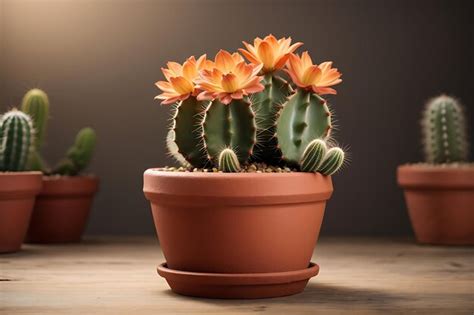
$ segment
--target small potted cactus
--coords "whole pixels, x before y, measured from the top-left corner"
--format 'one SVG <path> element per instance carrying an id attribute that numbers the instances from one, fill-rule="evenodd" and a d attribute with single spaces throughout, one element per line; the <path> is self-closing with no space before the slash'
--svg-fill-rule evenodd
<path id="1" fill-rule="evenodd" d="M 73 145 L 67 152 L 66 157 L 59 162 L 55 167 L 51 168 L 45 163 L 41 155 L 41 149 L 44 142 L 49 114 L 49 100 L 47 94 L 39 89 L 32 89 L 26 93 L 23 99 L 21 109 L 32 117 L 36 135 L 32 153 L 27 164 L 28 169 L 40 171 L 44 173 L 42 190 L 37 198 L 27 236 L 27 242 L 44 243 L 53 243 L 76 242 L 80 240 L 86 224 L 94 196 L 98 189 L 99 180 L 96 176 L 80 174 L 87 167 L 92 157 L 97 136 L 92 128 L 84 128 L 79 131 Z"/>
<path id="2" fill-rule="evenodd" d="M 429 101 L 423 114 L 422 123 L 423 142 L 425 154 L 425 163 L 403 165 L 398 167 L 398 183 L 403 189 L 410 217 L 417 241 L 426 244 L 459 245 L 474 245 L 474 164 L 468 162 L 468 145 L 466 125 L 463 108 L 457 100 L 451 97 L 443 95 Z"/>
<path id="3" fill-rule="evenodd" d="M 331 114 L 327 102 L 321 95 L 337 93 L 331 86 L 341 82 L 340 73 L 328 61 L 315 66 L 307 52 L 297 56 L 294 52 L 302 43 L 291 44 L 291 38 L 278 39 L 271 35 L 255 39 L 253 45 L 244 42 L 246 49 L 240 49 L 241 54 L 220 50 L 212 61 L 204 55 L 198 58 L 190 57 L 182 64 L 170 61 L 162 70 L 167 80 L 155 83 L 163 93 L 155 97 L 165 104 L 173 104 L 173 121 L 167 136 L 168 150 L 181 166 L 150 169 L 144 173 L 144 194 L 151 204 L 156 229 L 166 261 L 158 267 L 159 274 L 165 277 L 173 291 L 184 295 L 225 298 L 259 298 L 289 295 L 301 292 L 310 278 L 318 274 L 319 266 L 310 261 L 318 238 L 326 203 L 333 191 L 331 177 L 343 164 L 344 152 L 329 139 L 331 128 Z"/>
<path id="4" fill-rule="evenodd" d="M 14 109 L 0 116 L 0 253 L 14 252 L 20 249 L 27 231 L 36 195 L 39 193 L 42 185 L 41 172 L 31 172 L 25 171 L 27 161 L 32 150 L 32 145 L 34 141 L 34 132 L 32 120 L 29 116 L 15 109 Z"/>

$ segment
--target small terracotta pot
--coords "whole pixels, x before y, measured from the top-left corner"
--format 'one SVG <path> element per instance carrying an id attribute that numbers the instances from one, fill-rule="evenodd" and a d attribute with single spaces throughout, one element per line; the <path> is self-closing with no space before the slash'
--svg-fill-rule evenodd
<path id="1" fill-rule="evenodd" d="M 11 172 L 6 173 L 0 173 L 0 253 L 13 252 L 20 250 L 26 234 L 36 196 L 40 191 L 42 184 L 42 172 Z"/>
<path id="2" fill-rule="evenodd" d="M 452 167 L 406 165 L 398 167 L 398 183 L 403 189 L 410 217 L 417 241 L 421 243 L 452 245 L 474 245 L 474 167 L 462 167 L 456 168 Z"/>
<path id="3" fill-rule="evenodd" d="M 296 271 L 306 274 L 318 237 L 326 203 L 333 191 L 331 178 L 320 174 L 300 173 L 237 173 L 166 172 L 150 169 L 144 173 L 144 192 L 151 204 L 154 221 L 162 250 L 167 261 L 165 268 L 181 272 L 231 274 L 242 274 L 247 277 L 252 274 L 273 273 L 284 273 L 290 271 Z M 190 294 L 211 297 L 232 297 L 232 294 L 208 295 Z M 261 297 L 278 296 L 274 294 L 262 294 Z M 183 295 L 193 290 L 180 290 Z M 280 281 L 285 274 L 279 276 Z"/>
<path id="4" fill-rule="evenodd" d="M 95 194 L 98 190 L 99 182 L 98 178 L 94 176 L 77 176 L 73 177 L 65 176 L 45 176 L 43 179 L 43 188 L 37 198 L 27 235 L 27 241 L 33 243 L 59 243 L 76 242 L 80 241 L 85 227 Z"/>

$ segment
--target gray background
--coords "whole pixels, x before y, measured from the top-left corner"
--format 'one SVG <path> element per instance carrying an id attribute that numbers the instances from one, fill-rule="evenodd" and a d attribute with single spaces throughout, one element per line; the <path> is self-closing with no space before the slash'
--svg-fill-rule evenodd
<path id="1" fill-rule="evenodd" d="M 100 137 L 96 157 L 89 170 L 102 178 L 102 189 L 96 200 L 88 229 L 90 234 L 154 234 L 149 207 L 142 194 L 142 174 L 145 168 L 169 164 L 164 148 L 164 140 L 169 110 L 152 99 L 158 92 L 152 83 L 161 78 L 160 68 L 168 59 L 181 61 L 191 54 L 198 55 L 206 52 L 212 57 L 220 48 L 234 50 L 240 47 L 240 41 L 272 33 L 278 36 L 290 36 L 304 43 L 317 61 L 332 60 L 343 73 L 343 84 L 338 87 L 339 95 L 329 98 L 337 115 L 339 129 L 336 139 L 349 147 L 351 162 L 348 168 L 334 178 L 335 192 L 329 203 L 322 234 L 399 235 L 412 233 L 401 193 L 395 182 L 395 169 L 400 163 L 421 160 L 418 125 L 421 107 L 428 98 L 443 92 L 458 96 L 467 106 L 473 122 L 473 9 L 470 1 L 341 1 L 183 1 L 91 1 L 3 0 L 0 9 L 1 36 L 0 49 L 0 106 L 2 110 L 18 104 L 24 92 L 31 87 L 43 87 L 49 94 L 53 110 L 45 156 L 51 161 L 59 160 L 79 128 L 88 124 L 96 129 Z"/>

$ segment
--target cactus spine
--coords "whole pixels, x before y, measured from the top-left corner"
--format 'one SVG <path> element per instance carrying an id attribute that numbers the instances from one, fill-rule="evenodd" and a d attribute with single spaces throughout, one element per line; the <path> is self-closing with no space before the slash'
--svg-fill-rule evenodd
<path id="1" fill-rule="evenodd" d="M 40 153 L 41 148 L 44 142 L 47 128 L 47 124 L 49 116 L 49 100 L 47 94 L 41 90 L 36 88 L 27 92 L 24 96 L 22 101 L 21 110 L 26 113 L 31 117 L 35 131 L 34 149 L 30 155 L 27 164 L 27 168 L 30 170 L 40 171 L 46 168 Z"/>
<path id="2" fill-rule="evenodd" d="M 224 172 L 236 172 L 240 171 L 240 164 L 236 154 L 235 153 L 232 149 L 227 148 L 227 149 L 222 150 L 222 151 L 219 156 L 218 164 L 219 170 L 223 171 Z"/>
<path id="3" fill-rule="evenodd" d="M 0 171 L 21 171 L 25 170 L 27 161 L 33 146 L 34 136 L 33 124 L 31 118 L 27 115 L 15 109 L 3 115 L 0 119 Z"/>
<path id="4" fill-rule="evenodd" d="M 275 136 L 278 114 L 290 94 L 292 89 L 288 82 L 272 73 L 267 73 L 264 78 L 263 83 L 265 88 L 262 92 L 255 94 L 252 98 L 252 107 L 256 115 L 257 135 L 257 144 L 255 147 L 253 159 L 258 162 L 264 162 L 272 164 L 277 164 L 281 162 L 281 152 L 278 147 L 278 143 Z"/>
<path id="5" fill-rule="evenodd" d="M 431 100 L 427 105 L 423 115 L 422 125 L 423 129 L 425 156 L 426 161 L 430 163 L 446 163 L 463 161 L 467 161 L 468 157 L 468 145 L 466 128 L 464 115 L 462 106 L 454 99 L 447 96 L 443 95 Z"/>
<path id="6" fill-rule="evenodd" d="M 203 121 L 204 145 L 210 160 L 217 160 L 223 150 L 227 148 L 232 148 L 236 155 L 240 163 L 245 163 L 252 154 L 256 141 L 256 130 L 255 115 L 252 110 L 251 105 L 247 100 L 234 100 L 227 105 L 215 100 L 209 104 L 205 112 Z"/>
<path id="7" fill-rule="evenodd" d="M 343 164 L 345 155 L 343 150 L 342 149 L 338 147 L 334 147 L 334 148 L 329 149 L 326 154 L 323 161 L 317 170 L 319 172 L 323 174 L 324 175 L 331 175 L 338 171 L 341 167 Z"/>
<path id="8" fill-rule="evenodd" d="M 32 89 L 25 94 L 22 103 L 22 111 L 32 117 L 33 121 L 33 125 L 36 131 L 36 140 L 34 144 L 34 150 L 29 159 L 27 167 L 30 170 L 39 170 L 48 173 L 63 175 L 78 175 L 88 164 L 91 160 L 96 141 L 96 133 L 90 128 L 85 128 L 79 131 L 76 137 L 75 144 L 69 149 L 65 158 L 51 171 L 46 166 L 41 157 L 40 151 L 46 135 L 47 127 L 47 122 L 49 118 L 49 102 L 47 94 L 43 91 L 39 89 Z"/>

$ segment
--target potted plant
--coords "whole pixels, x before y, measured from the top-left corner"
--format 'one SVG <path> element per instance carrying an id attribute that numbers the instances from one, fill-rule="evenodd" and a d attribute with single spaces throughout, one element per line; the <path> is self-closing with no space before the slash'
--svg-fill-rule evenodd
<path id="1" fill-rule="evenodd" d="M 310 261 L 317 241 L 326 203 L 333 191 L 331 176 L 343 165 L 344 153 L 339 147 L 328 148 L 327 140 L 331 129 L 331 114 L 326 101 L 320 95 L 337 93 L 331 86 L 341 82 L 340 74 L 329 61 L 315 66 L 307 51 L 300 56 L 293 53 L 302 43 L 291 44 L 291 38 L 277 39 L 271 34 L 263 39 L 256 38 L 253 45 L 244 42 L 246 49 L 239 50 L 251 63 L 246 63 L 241 55 L 220 50 L 212 62 L 204 55 L 197 59 L 190 57 L 182 64 L 170 61 L 162 70 L 167 80 L 155 83 L 164 92 L 156 97 L 164 104 L 173 104 L 173 122 L 167 136 L 167 146 L 172 156 L 182 165 L 178 168 L 148 169 L 144 174 L 144 194 L 151 204 L 154 221 L 166 262 L 158 267 L 158 273 L 165 278 L 173 291 L 184 295 L 225 298 L 257 298 L 289 295 L 301 292 L 310 278 L 318 274 L 319 266 Z M 291 83 L 281 77 L 283 70 L 290 76 Z"/>
<path id="2" fill-rule="evenodd" d="M 32 122 L 30 117 L 20 111 L 14 109 L 0 116 L 0 253 L 14 252 L 20 249 L 26 234 L 32 211 L 36 195 L 39 193 L 42 184 L 41 177 L 41 172 L 29 172 L 25 171 L 27 159 L 31 151 L 31 147 L 34 139 L 34 131 Z"/>
<path id="3" fill-rule="evenodd" d="M 49 114 L 49 102 L 47 94 L 39 89 L 32 89 L 25 94 L 22 103 L 22 111 L 32 116 L 34 126 L 36 130 L 36 140 L 34 144 L 34 148 L 27 165 L 30 170 L 36 170 L 44 172 L 43 187 L 37 198 L 27 236 L 27 241 L 37 243 L 53 243 L 76 242 L 80 240 L 86 224 L 94 196 L 98 189 L 99 181 L 97 177 L 92 175 L 81 175 L 82 171 L 87 167 L 92 157 L 96 141 L 96 134 L 92 128 L 84 128 L 79 131 L 73 145 L 67 152 L 66 157 L 59 162 L 55 167 L 51 168 L 46 164 L 41 156 L 41 149 L 44 142 Z"/>
<path id="4" fill-rule="evenodd" d="M 452 245 L 474 245 L 474 163 L 468 163 L 468 144 L 464 113 L 461 104 L 454 98 L 443 95 L 431 100 L 424 111 L 422 120 L 425 163 L 398 166 L 398 183 L 403 188 L 409 214 L 418 243 Z"/>

